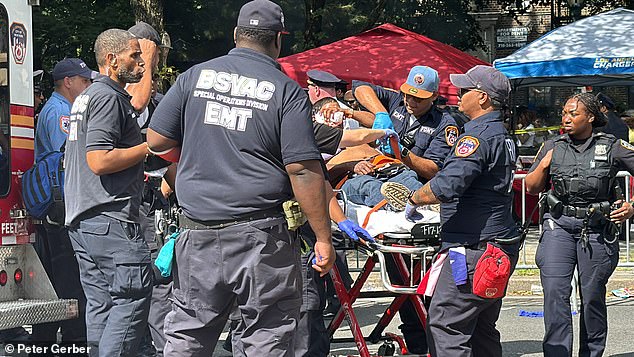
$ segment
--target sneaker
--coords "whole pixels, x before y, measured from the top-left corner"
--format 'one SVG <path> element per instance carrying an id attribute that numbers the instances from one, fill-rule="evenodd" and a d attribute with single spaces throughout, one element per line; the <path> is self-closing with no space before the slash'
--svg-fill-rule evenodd
<path id="1" fill-rule="evenodd" d="M 393 209 L 397 211 L 401 211 L 405 210 L 411 191 L 404 185 L 396 182 L 386 182 L 382 184 L 380 191 L 385 198 L 388 203 Z"/>

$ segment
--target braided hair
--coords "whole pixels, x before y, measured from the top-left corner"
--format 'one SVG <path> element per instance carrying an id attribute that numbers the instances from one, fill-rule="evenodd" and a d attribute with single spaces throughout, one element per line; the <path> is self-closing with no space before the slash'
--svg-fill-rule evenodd
<path id="1" fill-rule="evenodd" d="M 574 99 L 584 104 L 586 108 L 586 112 L 594 117 L 594 121 L 592 123 L 592 127 L 601 127 L 607 124 L 607 118 L 601 110 L 602 103 L 594 96 L 590 93 L 579 93 L 571 96 L 565 101 L 567 102 L 570 100 Z"/>

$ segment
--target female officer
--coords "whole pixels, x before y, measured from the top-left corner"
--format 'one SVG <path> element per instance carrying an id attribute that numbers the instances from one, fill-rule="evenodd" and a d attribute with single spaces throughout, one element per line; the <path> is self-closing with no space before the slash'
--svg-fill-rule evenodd
<path id="1" fill-rule="evenodd" d="M 574 95 L 567 100 L 562 112 L 562 124 L 565 134 L 544 143 L 526 178 L 528 193 L 535 194 L 544 191 L 552 180 L 552 187 L 547 196 L 549 211 L 544 217 L 544 228 L 536 256 L 536 262 L 540 269 L 541 282 L 544 289 L 544 309 L 545 335 L 543 342 L 544 356 L 572 356 L 573 332 L 570 306 L 571 284 L 574 268 L 578 269 L 582 304 L 580 316 L 580 343 L 579 356 L 601 356 L 604 350 L 607 334 L 606 282 L 618 264 L 618 225 L 634 215 L 634 209 L 631 204 L 618 197 L 620 190 L 615 188 L 615 174 L 622 169 L 634 173 L 634 146 L 609 134 L 593 133 L 593 128 L 603 126 L 607 120 L 600 109 L 600 104 L 592 94 L 584 93 Z"/>

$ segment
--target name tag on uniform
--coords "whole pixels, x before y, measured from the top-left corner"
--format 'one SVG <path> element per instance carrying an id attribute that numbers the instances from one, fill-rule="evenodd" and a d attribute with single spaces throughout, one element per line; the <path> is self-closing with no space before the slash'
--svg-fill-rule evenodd
<path id="1" fill-rule="evenodd" d="M 603 144 L 597 144 L 595 147 L 595 155 L 594 159 L 597 161 L 607 161 L 607 153 L 608 149 L 607 145 Z"/>

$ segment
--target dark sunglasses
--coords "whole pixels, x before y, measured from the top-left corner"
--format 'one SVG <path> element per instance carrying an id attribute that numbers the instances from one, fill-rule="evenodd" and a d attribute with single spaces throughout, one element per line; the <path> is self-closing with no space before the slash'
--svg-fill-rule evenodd
<path id="1" fill-rule="evenodd" d="M 483 91 L 476 88 L 460 88 L 459 92 L 458 97 L 461 98 L 468 93 L 472 91 L 476 91 L 481 93 L 485 93 L 485 94 L 487 93 Z"/>

